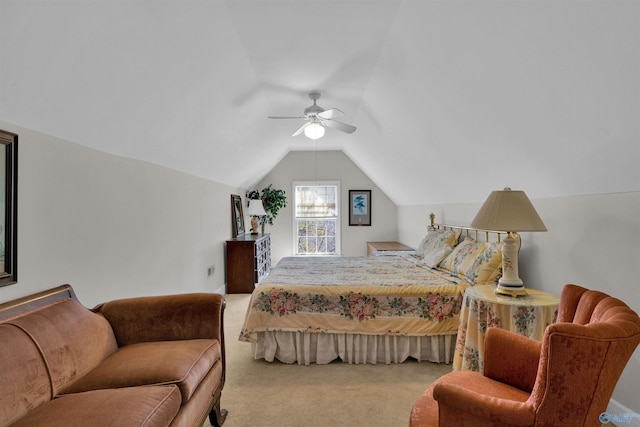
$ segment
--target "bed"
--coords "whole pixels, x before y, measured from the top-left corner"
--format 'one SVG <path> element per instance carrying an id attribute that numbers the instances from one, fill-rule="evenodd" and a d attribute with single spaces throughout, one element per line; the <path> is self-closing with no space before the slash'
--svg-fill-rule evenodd
<path id="1" fill-rule="evenodd" d="M 310 364 L 326 364 L 338 359 L 348 363 L 401 363 L 409 358 L 440 363 L 452 363 L 463 292 L 469 286 L 496 284 L 501 272 L 501 241 L 506 232 L 481 230 L 436 223 L 432 222 L 415 255 L 399 255 L 376 257 L 342 257 L 320 256 L 283 258 L 271 271 L 268 276 L 252 293 L 239 340 L 252 343 L 254 358 L 287 363 Z"/>

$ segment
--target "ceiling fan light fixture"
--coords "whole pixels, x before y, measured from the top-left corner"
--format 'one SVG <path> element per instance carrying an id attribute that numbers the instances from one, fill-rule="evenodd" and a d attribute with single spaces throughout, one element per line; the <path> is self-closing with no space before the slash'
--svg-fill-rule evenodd
<path id="1" fill-rule="evenodd" d="M 315 91 L 309 93 L 309 98 L 313 100 L 313 104 L 304 110 L 304 116 L 267 116 L 271 119 L 304 119 L 306 123 L 299 127 L 292 135 L 294 137 L 299 135 L 304 132 L 305 136 L 313 140 L 316 140 L 323 137 L 325 133 L 325 127 L 327 127 L 350 134 L 356 130 L 356 126 L 340 122 L 334 118 L 345 115 L 342 111 L 336 108 L 332 108 L 327 110 L 317 105 L 316 101 L 320 98 L 320 92 Z"/>
<path id="2" fill-rule="evenodd" d="M 305 136 L 313 140 L 316 140 L 323 137 L 325 133 L 325 129 L 323 126 L 318 123 L 314 122 L 305 127 L 304 132 Z"/>

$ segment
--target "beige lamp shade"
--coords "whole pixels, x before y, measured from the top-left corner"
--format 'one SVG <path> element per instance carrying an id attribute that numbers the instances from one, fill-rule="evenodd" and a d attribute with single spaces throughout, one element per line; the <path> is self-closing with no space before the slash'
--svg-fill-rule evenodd
<path id="1" fill-rule="evenodd" d="M 248 205 L 247 215 L 252 216 L 262 216 L 267 215 L 263 205 L 262 200 L 258 199 L 253 199 L 249 201 L 249 207 Z"/>
<path id="2" fill-rule="evenodd" d="M 524 191 L 516 190 L 505 188 L 504 190 L 494 191 L 491 193 L 478 212 L 471 224 L 471 227 L 480 229 L 516 232 L 540 232 L 547 231 L 547 229 Z"/>

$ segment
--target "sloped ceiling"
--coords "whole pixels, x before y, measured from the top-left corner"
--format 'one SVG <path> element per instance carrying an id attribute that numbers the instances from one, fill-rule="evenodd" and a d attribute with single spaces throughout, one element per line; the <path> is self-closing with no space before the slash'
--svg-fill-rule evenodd
<path id="1" fill-rule="evenodd" d="M 144 160 L 233 186 L 249 188 L 257 182 L 291 150 L 343 150 L 397 205 L 481 201 L 493 190 L 508 186 L 526 191 L 532 198 L 640 190 L 640 2 L 617 0 L 588 1 L 424 0 L 331 1 L 99 0 L 0 0 L 0 120 L 118 155 Z M 324 137 L 314 143 L 302 136 L 290 137 L 301 122 L 267 119 L 267 115 L 298 115 L 311 103 L 306 94 L 312 89 L 323 93 L 318 105 L 345 111 L 344 121 L 359 127 L 352 136 L 329 129 Z"/>

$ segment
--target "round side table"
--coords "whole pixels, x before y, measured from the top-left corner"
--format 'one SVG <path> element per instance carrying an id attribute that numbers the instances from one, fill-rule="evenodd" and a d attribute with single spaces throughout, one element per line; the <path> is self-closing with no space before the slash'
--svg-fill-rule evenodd
<path id="1" fill-rule="evenodd" d="M 487 328 L 497 327 L 518 333 L 534 339 L 541 340 L 548 325 L 556 321 L 559 302 L 559 297 L 543 291 L 527 288 L 527 295 L 515 297 L 496 295 L 494 291 L 495 287 L 487 285 L 480 285 L 467 288 L 464 295 L 461 310 L 453 362 L 453 370 L 465 370 L 482 371 L 484 358 L 484 339 Z"/>

